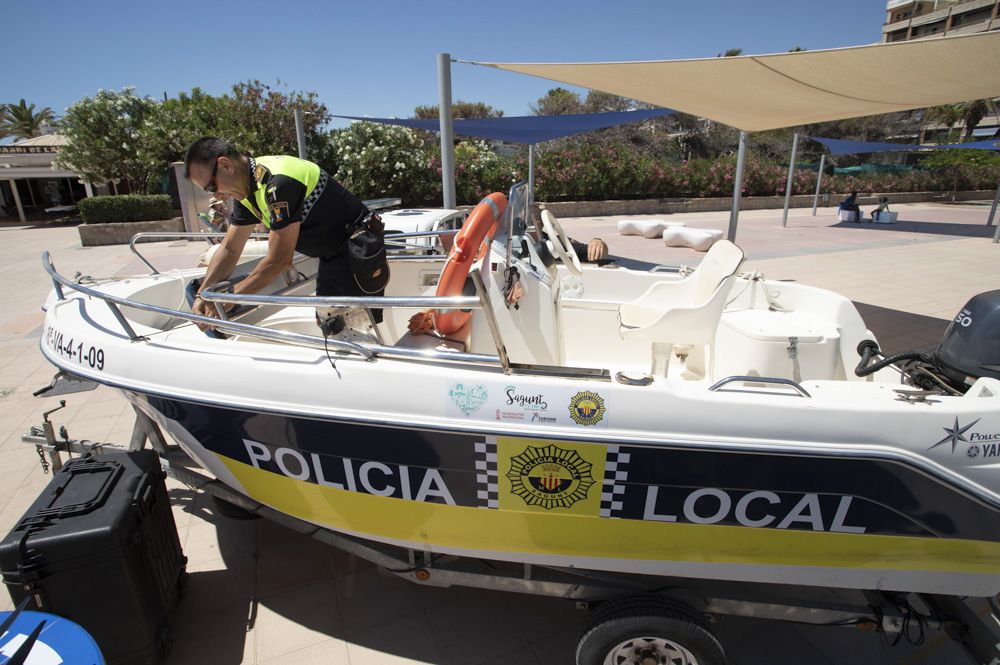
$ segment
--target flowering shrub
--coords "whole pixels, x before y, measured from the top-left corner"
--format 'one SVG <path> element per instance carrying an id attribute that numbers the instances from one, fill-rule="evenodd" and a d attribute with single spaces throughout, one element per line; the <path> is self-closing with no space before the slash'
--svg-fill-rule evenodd
<path id="1" fill-rule="evenodd" d="M 458 143 L 455 147 L 455 156 L 456 200 L 458 204 L 473 204 L 496 189 L 494 185 L 500 159 L 486 141 L 478 140 L 466 140 Z"/>
<path id="2" fill-rule="evenodd" d="M 60 149 L 55 164 L 60 168 L 74 171 L 91 183 L 125 182 L 133 193 L 144 191 L 149 183 L 155 179 L 162 165 L 148 162 L 141 150 L 142 132 L 146 118 L 156 112 L 157 102 L 149 97 L 138 97 L 130 86 L 120 91 L 99 90 L 93 97 L 85 97 L 68 108 L 60 124 L 60 130 L 69 142 Z"/>
<path id="3" fill-rule="evenodd" d="M 415 131 L 407 128 L 368 122 L 354 122 L 347 128 L 332 132 L 330 139 L 338 166 L 335 178 L 362 199 L 392 196 L 402 198 L 405 205 L 417 205 L 434 199 L 435 182 L 440 193 L 440 163 L 435 169 L 424 141 Z"/>
<path id="4" fill-rule="evenodd" d="M 578 144 L 561 150 L 543 152 L 536 161 L 536 198 L 540 200 L 576 199 L 593 200 L 612 198 L 633 198 L 650 194 L 651 182 L 647 176 L 652 171 L 653 161 L 627 145 Z"/>
<path id="5" fill-rule="evenodd" d="M 628 144 L 598 144 L 578 143 L 555 149 L 542 150 L 536 159 L 535 188 L 537 201 L 671 198 L 731 197 L 737 164 L 734 156 L 678 162 L 660 161 Z M 339 169 L 336 177 L 361 197 L 400 196 L 408 205 L 437 204 L 441 201 L 441 165 L 438 144 L 408 129 L 360 122 L 332 134 Z M 987 162 L 897 173 L 872 173 L 823 177 L 824 192 L 874 192 L 949 191 L 955 189 L 992 189 L 1000 178 L 1000 163 Z M 497 156 L 485 141 L 462 141 L 456 145 L 456 197 L 459 205 L 474 204 L 491 191 L 506 192 L 512 183 L 529 178 L 525 158 Z M 751 152 L 744 163 L 743 196 L 784 196 L 788 173 L 788 164 L 766 159 Z M 817 171 L 799 168 L 793 175 L 792 194 L 805 195 L 815 192 Z"/>
<path id="6" fill-rule="evenodd" d="M 676 163 L 657 160 L 628 145 L 615 146 L 583 144 L 556 151 L 545 152 L 536 168 L 536 197 L 540 200 L 588 200 L 655 197 L 676 198 L 723 197 L 732 195 L 736 166 L 735 156 L 716 159 L 698 159 Z M 787 166 L 749 156 L 744 169 L 743 194 L 752 196 L 783 195 L 786 187 Z M 815 186 L 816 173 L 798 168 L 793 179 L 793 194 L 809 194 Z"/>

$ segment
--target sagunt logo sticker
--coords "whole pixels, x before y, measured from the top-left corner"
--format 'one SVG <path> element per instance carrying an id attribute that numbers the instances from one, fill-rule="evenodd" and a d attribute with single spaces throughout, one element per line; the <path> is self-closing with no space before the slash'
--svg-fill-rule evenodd
<path id="1" fill-rule="evenodd" d="M 550 397 L 545 393 L 535 389 L 527 391 L 515 385 L 506 385 L 503 391 L 501 403 L 495 410 L 495 419 L 501 421 L 548 424 L 556 424 L 559 420 L 549 410 Z"/>

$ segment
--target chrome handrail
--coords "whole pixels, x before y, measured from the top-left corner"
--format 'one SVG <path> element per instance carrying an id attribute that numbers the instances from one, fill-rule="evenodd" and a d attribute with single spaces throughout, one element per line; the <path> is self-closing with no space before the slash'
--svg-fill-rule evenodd
<path id="1" fill-rule="evenodd" d="M 401 248 L 421 250 L 426 250 L 430 248 L 434 248 L 433 245 L 420 244 L 416 243 L 396 242 L 399 240 L 430 237 L 440 240 L 441 236 L 455 235 L 459 233 L 461 229 L 448 229 L 444 230 L 413 232 L 397 233 L 388 229 L 384 236 L 384 240 L 387 250 L 394 250 L 401 251 Z"/>
<path id="2" fill-rule="evenodd" d="M 224 238 L 227 234 L 223 232 L 140 232 L 133 235 L 129 243 L 130 251 L 150 269 L 153 274 L 160 274 L 158 270 L 143 256 L 139 252 L 135 245 L 140 238 L 159 238 L 164 240 L 171 239 L 195 239 Z M 249 238 L 263 239 L 267 239 L 267 234 L 259 233 L 253 233 Z"/>
<path id="3" fill-rule="evenodd" d="M 746 376 L 729 376 L 713 384 L 708 390 L 712 392 L 717 391 L 729 383 L 734 382 L 745 382 L 771 384 L 782 385 L 790 387 L 796 391 L 799 396 L 810 398 L 811 396 L 801 385 L 794 381 L 789 379 L 778 377 Z"/>
<path id="4" fill-rule="evenodd" d="M 158 238 L 163 240 L 174 239 L 199 239 L 222 238 L 226 236 L 226 232 L 140 232 L 133 235 L 129 243 L 130 251 L 155 274 L 160 274 L 153 264 L 142 255 L 136 246 L 137 240 L 145 238 Z M 459 232 L 458 228 L 454 230 L 448 230 L 424 232 L 402 233 L 398 234 L 392 233 L 387 236 L 386 245 L 391 245 L 417 249 L 428 249 L 423 245 L 390 242 L 387 238 L 399 239 L 428 237 L 439 237 L 443 235 L 453 235 Z M 267 239 L 269 234 L 263 233 L 252 233 L 250 239 Z"/>
<path id="5" fill-rule="evenodd" d="M 259 326 L 215 318 L 131 300 L 99 291 L 74 282 L 58 273 L 51 259 L 49 251 L 45 251 L 42 256 L 44 268 L 52 280 L 60 301 L 65 299 L 64 286 L 83 294 L 106 302 L 132 342 L 147 339 L 137 334 L 117 307 L 123 306 L 179 318 L 196 323 L 204 323 L 223 331 L 311 348 L 324 349 L 330 346 L 338 350 L 357 353 L 367 360 L 377 356 L 457 362 L 476 364 L 501 365 L 500 357 L 486 354 L 461 353 L 407 348 L 377 344 L 365 344 L 329 339 L 320 336 L 272 330 Z M 393 307 L 480 309 L 483 304 L 478 296 L 394 298 L 377 297 L 361 298 L 357 297 L 277 296 L 221 293 L 207 289 L 200 294 L 207 302 L 238 302 L 244 304 L 283 305 Z"/>
<path id="6" fill-rule="evenodd" d="M 394 197 L 387 197 L 385 198 L 381 198 L 365 200 L 363 202 L 368 209 L 372 211 L 376 211 L 398 206 L 402 205 L 402 199 Z"/>
<path id="7" fill-rule="evenodd" d="M 410 296 L 406 297 L 390 296 L 280 296 L 258 294 L 230 293 L 222 291 L 215 291 L 210 286 L 198 293 L 204 301 L 223 303 L 249 305 L 271 305 L 325 307 L 369 307 L 378 309 L 395 307 L 406 308 L 420 308 L 479 309 L 480 298 L 476 296 L 457 296 L 447 297 L 425 296 Z"/>

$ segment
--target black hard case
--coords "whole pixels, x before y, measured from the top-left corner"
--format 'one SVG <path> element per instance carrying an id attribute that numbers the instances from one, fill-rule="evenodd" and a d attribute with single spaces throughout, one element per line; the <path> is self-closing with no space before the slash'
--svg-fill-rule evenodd
<path id="1" fill-rule="evenodd" d="M 158 457 L 152 450 L 90 457 L 67 462 L 0 545 L 0 573 L 15 603 L 32 596 L 30 608 L 63 616 L 81 625 L 95 638 L 109 665 L 159 663 L 169 647 L 169 621 L 185 581 L 186 560 L 181 549 Z"/>

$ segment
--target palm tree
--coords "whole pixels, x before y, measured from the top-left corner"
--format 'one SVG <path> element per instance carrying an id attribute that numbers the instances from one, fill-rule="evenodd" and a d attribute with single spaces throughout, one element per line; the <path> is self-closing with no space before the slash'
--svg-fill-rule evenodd
<path id="1" fill-rule="evenodd" d="M 55 122 L 55 116 L 50 107 L 44 107 L 35 112 L 35 104 L 28 105 L 22 98 L 18 104 L 7 104 L 3 106 L 3 111 L 0 115 L 0 130 L 3 134 L 23 139 L 33 138 L 42 135 L 44 126 Z"/>
<path id="2" fill-rule="evenodd" d="M 964 129 L 963 140 L 969 140 L 972 136 L 974 130 L 979 123 L 989 112 L 988 100 L 983 99 L 965 102 L 957 105 L 959 110 L 962 115 L 961 119 L 964 125 Z"/>
<path id="3" fill-rule="evenodd" d="M 7 128 L 9 120 L 9 115 L 6 104 L 0 104 L 0 139 L 6 138 L 9 134 L 9 130 Z"/>
<path id="4" fill-rule="evenodd" d="M 952 132 L 954 125 L 963 119 L 964 113 L 956 104 L 946 105 L 931 107 L 925 111 L 924 118 L 924 123 L 939 123 L 948 127 L 948 142 L 952 141 Z"/>

